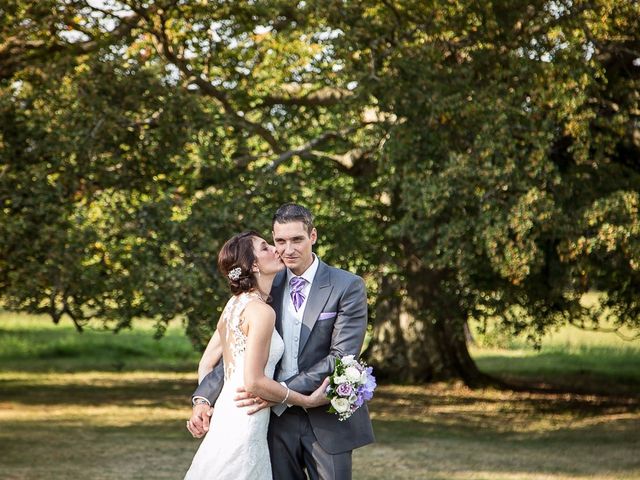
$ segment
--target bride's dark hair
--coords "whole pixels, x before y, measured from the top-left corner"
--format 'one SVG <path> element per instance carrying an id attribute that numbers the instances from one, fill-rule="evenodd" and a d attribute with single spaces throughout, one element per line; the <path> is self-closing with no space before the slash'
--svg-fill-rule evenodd
<path id="1" fill-rule="evenodd" d="M 261 237 L 256 231 L 245 231 L 230 238 L 223 246 L 218 255 L 218 268 L 228 281 L 230 286 L 231 291 L 234 295 L 252 290 L 257 288 L 257 283 L 252 271 L 254 265 L 256 261 L 253 244 L 254 237 Z M 239 274 L 240 275 L 229 277 L 229 273 L 238 268 L 240 269 Z"/>

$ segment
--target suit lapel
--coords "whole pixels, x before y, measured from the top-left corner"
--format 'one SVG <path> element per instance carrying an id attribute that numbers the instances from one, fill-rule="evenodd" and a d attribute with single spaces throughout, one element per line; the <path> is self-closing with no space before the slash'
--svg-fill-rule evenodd
<path id="1" fill-rule="evenodd" d="M 321 312 L 327 301 L 332 290 L 332 286 L 330 282 L 330 270 L 323 262 L 319 260 L 318 269 L 311 285 L 303 318 L 303 323 L 300 334 L 299 354 L 301 354 L 313 328 Z"/>
<path id="2" fill-rule="evenodd" d="M 282 330 L 282 319 L 283 299 L 286 274 L 286 269 L 276 275 L 270 294 L 271 298 L 270 303 L 276 314 L 276 329 L 281 336 L 283 335 Z"/>

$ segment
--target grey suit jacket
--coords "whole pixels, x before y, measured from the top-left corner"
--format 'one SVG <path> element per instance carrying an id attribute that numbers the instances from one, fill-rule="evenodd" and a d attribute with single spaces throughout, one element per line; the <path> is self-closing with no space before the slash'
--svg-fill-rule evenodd
<path id="1" fill-rule="evenodd" d="M 365 336 L 367 324 L 367 303 L 365 286 L 361 278 L 346 271 L 331 267 L 320 261 L 307 301 L 301 330 L 298 357 L 299 374 L 287 380 L 287 384 L 292 390 L 306 394 L 313 392 L 335 368 L 335 359 L 347 355 L 359 355 Z M 330 454 L 342 453 L 373 442 L 374 436 L 366 404 L 345 421 L 339 421 L 337 415 L 327 412 L 328 406 L 318 407 L 307 411 L 312 428 L 322 448 Z M 221 363 L 205 377 L 194 393 L 209 399 L 213 403 L 222 389 L 223 371 Z M 282 335 L 282 315 L 286 278 L 286 270 L 276 276 L 271 292 L 272 306 L 276 313 L 276 328 Z"/>

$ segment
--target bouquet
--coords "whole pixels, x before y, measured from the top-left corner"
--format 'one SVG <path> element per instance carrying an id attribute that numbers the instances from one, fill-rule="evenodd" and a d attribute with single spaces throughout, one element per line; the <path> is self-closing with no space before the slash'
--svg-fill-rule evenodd
<path id="1" fill-rule="evenodd" d="M 333 373 L 330 377 L 330 383 L 327 389 L 327 396 L 330 401 L 330 407 L 328 411 L 331 413 L 336 413 L 341 421 L 348 419 L 356 410 L 373 397 L 373 393 L 377 385 L 375 378 L 372 374 L 373 368 L 368 366 L 364 363 L 355 360 L 354 355 L 349 355 L 336 359 L 335 369 Z"/>

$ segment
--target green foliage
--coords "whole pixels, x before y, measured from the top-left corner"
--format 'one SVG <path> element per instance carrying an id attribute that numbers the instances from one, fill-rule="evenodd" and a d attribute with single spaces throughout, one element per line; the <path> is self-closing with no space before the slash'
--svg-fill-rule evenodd
<path id="1" fill-rule="evenodd" d="M 332 19 L 350 33 L 341 37 L 338 52 L 360 51 L 345 58 L 363 88 L 375 95 L 377 108 L 396 119 L 381 155 L 391 175 L 381 174 L 381 187 L 391 197 L 386 245 L 397 245 L 408 262 L 400 271 L 416 270 L 431 289 L 417 316 L 491 318 L 496 316 L 538 337 L 551 325 L 569 321 L 591 325 L 607 320 L 636 328 L 640 326 L 638 205 L 640 144 L 637 52 L 640 11 L 635 3 L 603 0 L 599 2 L 530 2 L 525 9 L 513 8 L 512 2 L 367 2 L 326 2 L 346 7 Z M 579 301 L 589 289 L 604 292 L 602 301 L 588 308 Z"/>
<path id="2" fill-rule="evenodd" d="M 215 270 L 215 256 L 226 237 L 250 227 L 269 235 L 271 214 L 278 205 L 290 200 L 303 202 L 316 213 L 320 236 L 318 251 L 323 259 L 366 275 L 372 297 L 380 304 L 391 296 L 407 305 L 417 324 L 460 325 L 468 318 L 500 318 L 510 328 L 539 337 L 550 327 L 565 322 L 640 327 L 639 125 L 638 64 L 640 10 L 637 3 L 616 0 L 529 2 L 525 8 L 514 8 L 512 2 L 389 1 L 247 2 L 106 1 L 101 8 L 81 1 L 14 2 L 0 7 L 0 297 L 6 308 L 48 314 L 56 321 L 68 314 L 79 328 L 95 317 L 117 330 L 129 326 L 134 316 L 156 319 L 160 336 L 169 319 L 182 315 L 194 344 L 205 343 L 228 292 Z M 591 289 L 602 293 L 601 301 L 588 307 L 579 301 Z M 389 279 L 393 292 L 383 291 L 381 278 Z"/>
<path id="3" fill-rule="evenodd" d="M 0 58 L 0 136 L 2 217 L 0 221 L 0 295 L 6 308 L 50 315 L 56 321 L 68 314 L 79 329 L 97 317 L 116 330 L 129 326 L 134 316 L 156 319 L 160 336 L 167 322 L 178 314 L 185 317 L 194 343 L 206 342 L 229 292 L 215 271 L 216 254 L 225 239 L 240 230 L 254 227 L 269 237 L 271 213 L 284 201 L 301 200 L 316 212 L 321 229 L 319 249 L 325 258 L 359 270 L 369 255 L 367 241 L 353 235 L 359 225 L 368 225 L 372 213 L 360 197 L 364 183 L 339 171 L 340 164 L 312 153 L 305 143 L 311 137 L 335 130 L 317 143 L 345 144 L 336 130 L 348 128 L 357 133 L 358 125 L 350 121 L 350 103 L 337 100 L 350 96 L 319 23 L 284 2 L 220 4 L 198 2 L 106 3 L 103 9 L 80 2 L 16 2 L 2 11 Z M 346 248 L 331 248 L 344 237 L 354 239 Z"/>

